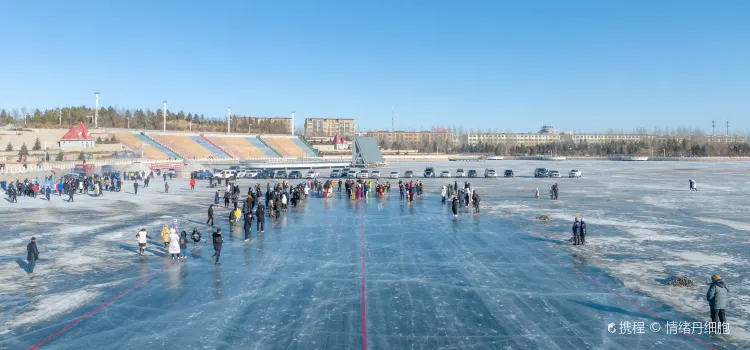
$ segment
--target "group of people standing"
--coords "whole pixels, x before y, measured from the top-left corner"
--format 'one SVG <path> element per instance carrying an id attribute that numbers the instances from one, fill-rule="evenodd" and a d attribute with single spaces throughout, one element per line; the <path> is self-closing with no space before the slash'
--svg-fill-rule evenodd
<path id="1" fill-rule="evenodd" d="M 473 210 L 473 214 L 478 215 L 480 211 L 479 206 L 481 199 L 477 191 L 471 188 L 471 185 L 467 182 L 465 182 L 463 188 L 459 188 L 457 181 L 452 185 L 442 186 L 441 193 L 442 203 L 446 203 L 446 199 L 450 198 L 452 209 L 452 211 L 454 218 L 458 216 L 459 207 L 463 204 L 467 207 L 471 206 Z"/>

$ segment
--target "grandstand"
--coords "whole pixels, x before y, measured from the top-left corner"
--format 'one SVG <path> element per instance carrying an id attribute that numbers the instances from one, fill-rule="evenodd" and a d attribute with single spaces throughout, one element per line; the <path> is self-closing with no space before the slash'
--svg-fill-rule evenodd
<path id="1" fill-rule="evenodd" d="M 164 146 L 170 149 L 176 153 L 187 159 L 197 159 L 220 158 L 228 158 L 225 153 L 218 154 L 196 142 L 192 137 L 183 135 L 152 134 L 148 134 L 152 139 Z"/>
<path id="2" fill-rule="evenodd" d="M 249 142 L 245 137 L 219 136 L 212 136 L 204 135 L 204 138 L 226 152 L 234 158 L 267 158 L 268 156 L 260 149 Z"/>
<path id="3" fill-rule="evenodd" d="M 262 137 L 262 140 L 267 144 L 274 149 L 285 158 L 298 158 L 313 157 L 316 155 L 310 150 L 312 154 L 311 156 L 306 149 L 310 149 L 302 142 L 303 148 L 293 141 L 298 138 L 280 137 Z"/>
<path id="4" fill-rule="evenodd" d="M 280 155 L 274 150 L 269 147 L 264 143 L 256 137 L 247 137 L 246 139 L 252 144 L 258 148 L 269 158 L 280 158 Z"/>
<path id="5" fill-rule="evenodd" d="M 166 153 L 155 147 L 131 133 L 118 133 L 113 134 L 120 143 L 133 151 L 137 154 L 140 154 L 142 149 L 144 154 L 143 157 L 147 159 L 158 160 L 165 160 L 171 157 L 166 154 Z"/>

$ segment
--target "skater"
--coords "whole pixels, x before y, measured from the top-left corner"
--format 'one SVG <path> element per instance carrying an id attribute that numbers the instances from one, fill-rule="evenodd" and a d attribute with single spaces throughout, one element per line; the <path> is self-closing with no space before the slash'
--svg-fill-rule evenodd
<path id="1" fill-rule="evenodd" d="M 580 240 L 581 245 L 585 245 L 586 241 L 585 239 L 587 231 L 586 230 L 586 224 L 583 218 L 581 216 L 580 221 L 580 236 L 581 242 Z"/>
<path id="2" fill-rule="evenodd" d="M 211 204 L 208 209 L 208 218 L 206 222 L 206 226 L 207 224 L 208 226 L 210 221 L 210 226 L 214 226 L 214 218 L 213 216 L 214 212 L 213 208 L 213 204 Z"/>
<path id="3" fill-rule="evenodd" d="M 480 201 L 480 197 L 476 191 L 473 191 L 473 197 L 474 209 L 474 213 L 478 215 L 480 211 L 479 206 Z"/>
<path id="4" fill-rule="evenodd" d="M 217 190 L 214 197 L 214 203 L 215 205 L 219 205 L 220 197 L 219 190 Z"/>
<path id="5" fill-rule="evenodd" d="M 174 229 L 171 229 L 168 238 L 168 252 L 171 256 L 172 260 L 177 260 L 180 256 L 180 238 Z"/>
<path id="6" fill-rule="evenodd" d="M 534 199 L 539 199 L 540 195 L 539 190 L 538 188 L 535 188 L 535 194 Z"/>
<path id="7" fill-rule="evenodd" d="M 725 333 L 727 327 L 725 315 L 725 311 L 727 303 L 728 293 L 728 289 L 721 279 L 720 275 L 716 274 L 712 276 L 712 282 L 707 292 L 706 298 L 709 303 L 711 320 L 716 326 L 717 333 Z"/>
<path id="8" fill-rule="evenodd" d="M 215 251 L 213 255 L 211 255 L 211 258 L 216 257 L 215 264 L 216 265 L 220 265 L 219 258 L 220 260 L 220 255 L 223 242 L 222 232 L 220 228 L 217 231 L 212 234 L 212 240 L 213 246 Z"/>
<path id="9" fill-rule="evenodd" d="M 39 254 L 36 243 L 36 238 L 32 237 L 30 242 L 27 246 L 27 254 L 28 270 L 28 274 L 33 274 L 36 262 L 39 258 Z"/>
<path id="10" fill-rule="evenodd" d="M 147 246 L 147 239 L 148 239 L 152 238 L 147 234 L 146 228 L 142 228 L 137 234 L 136 236 L 139 247 L 139 255 L 143 256 L 144 253 Z"/>
<path id="11" fill-rule="evenodd" d="M 572 227 L 574 245 L 580 245 L 581 243 L 581 229 L 580 218 L 576 215 L 575 220 L 575 221 Z"/>
<path id="12" fill-rule="evenodd" d="M 170 231 L 166 224 L 163 224 L 163 227 L 160 233 L 160 235 L 164 243 L 164 246 L 167 247 L 169 246 L 169 237 Z"/>
<path id="13" fill-rule="evenodd" d="M 260 202 L 256 211 L 256 217 L 258 221 L 257 225 L 257 229 L 256 231 L 260 233 L 264 232 L 265 211 L 265 208 Z"/>
<path id="14" fill-rule="evenodd" d="M 198 231 L 198 230 L 194 228 L 192 233 L 191 237 L 194 242 L 194 246 L 195 245 L 201 240 L 201 235 Z"/>
<path id="15" fill-rule="evenodd" d="M 196 183 L 196 181 L 194 178 L 190 180 L 190 183 L 189 181 L 191 191 L 193 191 L 195 187 Z"/>
<path id="16" fill-rule="evenodd" d="M 458 197 L 456 196 L 455 195 L 452 199 L 452 210 L 454 218 L 458 217 L 457 216 L 458 210 Z"/>
<path id="17" fill-rule="evenodd" d="M 446 201 L 446 195 L 447 193 L 446 186 L 442 186 L 441 195 L 442 199 L 441 203 L 445 203 Z"/>
<path id="18" fill-rule="evenodd" d="M 554 198 L 554 186 L 551 186 L 549 192 L 550 199 L 553 200 Z"/>
<path id="19" fill-rule="evenodd" d="M 186 259 L 187 247 L 188 243 L 188 239 L 186 231 L 182 230 L 180 236 L 179 241 L 180 251 L 181 249 L 181 254 L 180 258 L 182 259 Z"/>
<path id="20" fill-rule="evenodd" d="M 555 183 L 553 187 L 554 195 L 554 200 L 558 200 L 559 188 L 559 187 L 558 183 Z"/>
<path id="21" fill-rule="evenodd" d="M 230 193 L 231 192 L 227 191 L 224 194 L 224 204 L 225 208 L 227 208 L 229 207 Z M 217 192 L 218 194 L 218 191 Z"/>
<path id="22" fill-rule="evenodd" d="M 235 223 L 238 223 L 242 217 L 242 213 L 240 209 L 239 208 L 235 206 L 234 215 Z"/>
<path id="23" fill-rule="evenodd" d="M 168 183 L 166 181 L 165 183 L 165 193 L 168 193 L 169 187 Z"/>
<path id="24" fill-rule="evenodd" d="M 248 212 L 245 214 L 244 221 L 244 228 L 245 242 L 249 242 L 251 235 L 251 229 L 252 219 L 253 221 L 252 213 Z"/>
<path id="25" fill-rule="evenodd" d="M 69 197 L 68 202 L 74 202 L 74 195 L 76 190 L 74 189 L 76 188 L 71 188 L 68 193 Z"/>

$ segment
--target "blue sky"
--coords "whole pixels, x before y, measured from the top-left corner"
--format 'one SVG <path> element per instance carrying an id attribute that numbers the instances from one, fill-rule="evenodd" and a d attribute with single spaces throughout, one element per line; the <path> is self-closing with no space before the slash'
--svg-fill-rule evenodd
<path id="1" fill-rule="evenodd" d="M 168 100 L 170 109 L 223 117 L 229 104 L 238 115 L 285 116 L 296 110 L 300 127 L 303 117 L 354 117 L 361 129 L 389 129 L 391 105 L 396 105 L 396 129 L 416 129 L 438 125 L 534 132 L 543 124 L 552 124 L 563 130 L 600 131 L 640 127 L 691 126 L 710 130 L 710 119 L 729 120 L 734 129 L 749 129 L 750 93 L 750 1 L 360 1 L 338 2 L 316 1 L 20 1 L 0 0 L 0 108 L 52 108 L 62 105 L 94 105 L 93 91 L 101 92 L 101 104 L 132 108 L 160 108 L 162 100 Z"/>

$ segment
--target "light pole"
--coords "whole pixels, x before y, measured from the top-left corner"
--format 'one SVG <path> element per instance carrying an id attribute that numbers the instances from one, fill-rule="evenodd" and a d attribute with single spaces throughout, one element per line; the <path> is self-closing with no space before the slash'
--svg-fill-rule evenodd
<path id="1" fill-rule="evenodd" d="M 295 111 L 291 112 L 291 136 L 294 136 L 294 125 Z"/>
<path id="2" fill-rule="evenodd" d="M 61 127 L 62 123 L 62 110 L 60 109 L 58 110 L 59 114 L 59 124 Z"/>
<path id="3" fill-rule="evenodd" d="M 663 149 L 663 156 L 665 159 L 666 155 L 666 149 Z"/>
<path id="4" fill-rule="evenodd" d="M 27 123 L 27 118 L 30 117 L 30 113 L 25 113 L 24 116 L 24 125 L 28 124 Z"/>
<path id="5" fill-rule="evenodd" d="M 230 135 L 231 133 L 230 129 L 231 121 L 231 106 L 228 107 L 227 124 L 227 135 Z"/>
<path id="6" fill-rule="evenodd" d="M 166 132 L 166 128 L 167 108 L 167 100 L 163 101 L 163 132 Z"/>
<path id="7" fill-rule="evenodd" d="M 96 99 L 95 107 L 94 122 L 95 126 L 93 127 L 98 128 L 98 106 L 100 93 L 99 92 L 95 92 L 95 101 Z"/>

